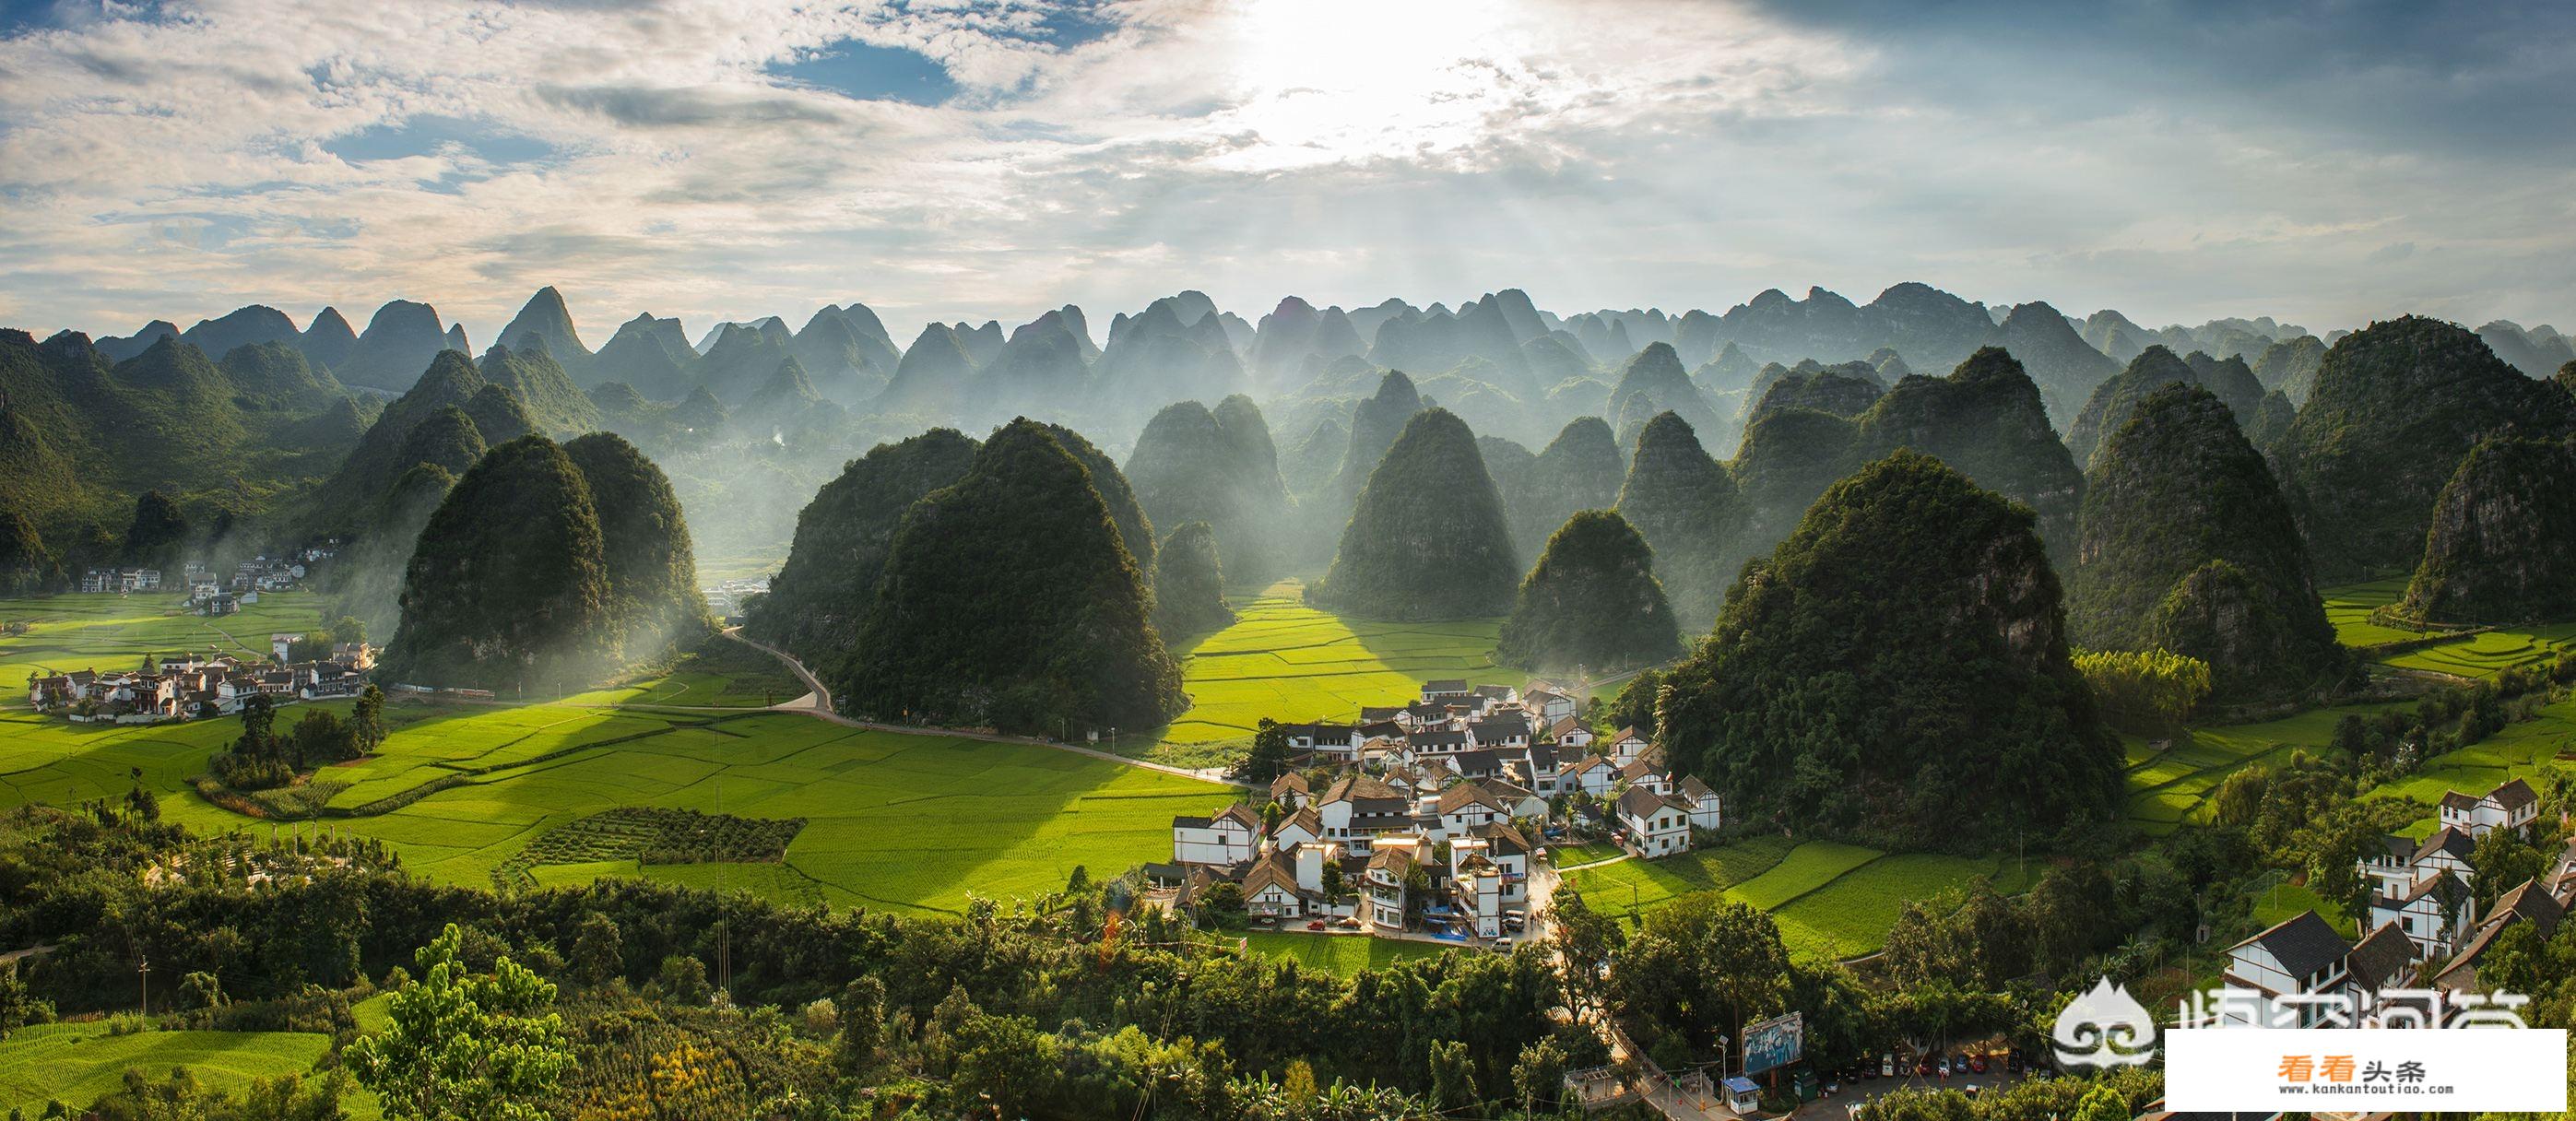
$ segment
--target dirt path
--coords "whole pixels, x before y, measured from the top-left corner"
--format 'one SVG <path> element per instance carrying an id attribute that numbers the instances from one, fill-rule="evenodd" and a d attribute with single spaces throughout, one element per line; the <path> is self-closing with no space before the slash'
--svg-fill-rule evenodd
<path id="1" fill-rule="evenodd" d="M 784 651 L 738 634 L 738 627 L 722 631 L 725 637 L 763 651 L 779 659 L 810 691 L 802 696 L 771 707 L 769 711 L 801 713 L 849 727 L 909 734 L 934 734 L 982 741 L 1043 747 L 1128 766 L 1245 789 L 1260 789 L 1252 784 L 1236 780 L 1219 768 L 1193 770 L 1145 761 L 1086 746 L 1035 737 L 1017 736 L 981 730 L 927 727 L 863 721 L 837 714 L 831 707 L 829 690 L 797 659 Z"/>

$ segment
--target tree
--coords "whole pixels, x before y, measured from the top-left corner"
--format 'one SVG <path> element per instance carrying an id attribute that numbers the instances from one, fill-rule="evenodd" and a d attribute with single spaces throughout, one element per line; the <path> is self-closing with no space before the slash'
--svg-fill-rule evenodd
<path id="1" fill-rule="evenodd" d="M 1541 1039 L 1524 1046 L 1512 1069 L 1513 1086 L 1520 1099 L 1524 1112 L 1535 1115 L 1556 1109 L 1562 1094 L 1563 1078 L 1568 1066 L 1566 1055 L 1553 1039 Z"/>
<path id="2" fill-rule="evenodd" d="M 2514 830 L 2497 828 L 2476 840 L 2469 865 L 2476 870 L 2473 886 L 2477 914 L 2484 917 L 2501 895 L 2538 877 L 2547 870 L 2549 858 Z"/>
<path id="3" fill-rule="evenodd" d="M 2210 668 L 2206 662 L 2162 650 L 2085 652 L 2073 655 L 2072 663 L 2090 686 L 2106 720 L 2118 728 L 2146 735 L 2169 736 L 2180 731 L 2184 721 L 2212 691 Z"/>
<path id="4" fill-rule="evenodd" d="M 1252 747 L 1245 766 L 1245 776 L 1248 781 L 1265 785 L 1276 779 L 1286 770 L 1288 761 L 1287 729 L 1270 718 L 1264 717 L 1258 721 Z"/>
<path id="5" fill-rule="evenodd" d="M 372 752 L 383 743 L 389 734 L 384 717 L 385 694 L 379 686 L 369 683 L 362 691 L 353 706 L 350 719 L 353 739 L 360 755 Z"/>
<path id="6" fill-rule="evenodd" d="M 415 956 L 419 975 L 390 997 L 388 1028 L 351 1043 L 344 1055 L 359 1084 L 377 1094 L 389 1116 L 424 1119 L 470 1118 L 480 1121 L 542 1121 L 537 1102 L 551 1092 L 572 1061 L 560 1015 L 553 1010 L 555 986 L 504 956 L 490 974 L 469 974 L 460 956 L 462 933 L 453 922 Z"/>
<path id="7" fill-rule="evenodd" d="M 1685 1041 L 1696 1055 L 1712 1053 L 1721 1034 L 1740 1042 L 1743 1024 L 1780 1008 L 1788 995 L 1789 964 L 1776 924 L 1768 914 L 1736 901 L 1701 894 L 1685 896 L 1651 913 L 1633 939 L 1614 956 L 1609 984 L 1615 1010 L 1656 1037 L 1673 1036 Z"/>
<path id="8" fill-rule="evenodd" d="M 1464 1040 L 1431 1041 L 1429 1054 L 1430 1062 L 1431 1099 L 1435 1107 L 1445 1112 L 1464 1109 L 1479 1100 L 1475 1080 L 1475 1065 Z"/>
<path id="9" fill-rule="evenodd" d="M 592 912 L 585 915 L 576 931 L 570 964 L 576 979 L 587 985 L 602 985 L 624 973 L 623 940 L 618 926 L 613 918 L 604 913 Z"/>
<path id="10" fill-rule="evenodd" d="M 1512 611 L 1500 630 L 1495 657 L 1505 663 L 1552 673 L 1584 666 L 1608 669 L 1667 661 L 1682 654 L 1680 634 L 1655 573 L 1654 557 L 1643 538 L 1615 511 L 1588 510 L 1575 513 L 1550 537 L 1539 560 L 1519 586 Z"/>

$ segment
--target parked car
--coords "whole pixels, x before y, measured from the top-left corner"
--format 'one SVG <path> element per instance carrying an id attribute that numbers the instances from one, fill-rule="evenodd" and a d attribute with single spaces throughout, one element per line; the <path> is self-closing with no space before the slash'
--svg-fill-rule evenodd
<path id="1" fill-rule="evenodd" d="M 1321 919 L 1308 922 L 1305 928 L 1310 931 L 1322 932 L 1328 929 L 1328 924 Z"/>
<path id="2" fill-rule="evenodd" d="M 1852 1102 L 1846 1106 L 1849 1118 L 1853 1121 L 1859 1121 L 1864 1115 L 1867 1103 L 1863 1102 Z"/>
<path id="3" fill-rule="evenodd" d="M 1981 1089 L 1978 1084 L 1970 1083 L 1965 1086 L 1963 1090 L 1964 1095 L 1972 1101 L 1978 1098 Z"/>
<path id="4" fill-rule="evenodd" d="M 1840 1092 L 1841 1088 L 1839 1076 L 1829 1074 L 1821 1084 L 1821 1091 L 1823 1096 L 1830 1097 Z"/>
<path id="5" fill-rule="evenodd" d="M 1989 1069 L 1988 1057 L 1981 1052 L 1970 1056 L 1970 1068 L 1973 1072 L 1981 1075 L 1987 1073 Z"/>
<path id="6" fill-rule="evenodd" d="M 1934 1072 L 1934 1059 L 1928 1054 L 1919 1057 L 1915 1065 L 1915 1074 L 1919 1077 L 1930 1077 Z"/>
<path id="7" fill-rule="evenodd" d="M 1891 1052 L 1882 1054 L 1879 1073 L 1881 1077 L 1895 1077 L 1897 1072 L 1895 1055 Z"/>

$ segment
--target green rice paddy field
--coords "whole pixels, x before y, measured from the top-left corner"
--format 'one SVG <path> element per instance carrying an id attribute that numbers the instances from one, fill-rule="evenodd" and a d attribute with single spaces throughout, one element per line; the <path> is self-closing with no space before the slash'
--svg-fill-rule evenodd
<path id="1" fill-rule="evenodd" d="M 157 1080 L 176 1067 L 186 1067 L 202 1086 L 237 1094 L 254 1079 L 309 1072 L 329 1048 L 330 1036 L 314 1033 L 194 1031 L 146 1031 L 114 1036 L 105 1021 L 28 1026 L 0 1041 L 0 1107 L 30 1118 L 40 1115 L 49 1100 L 60 1100 L 77 1111 L 121 1087 L 125 1071 L 134 1068 Z M 340 1103 L 352 1121 L 369 1121 L 382 1115 L 372 1095 L 354 1088 Z"/>
<path id="2" fill-rule="evenodd" d="M 1447 952 L 1451 948 L 1431 943 L 1395 940 L 1355 934 L 1314 934 L 1291 932 L 1253 931 L 1244 936 L 1250 951 L 1295 959 L 1309 967 L 1327 969 L 1346 976 L 1399 961 Z"/>
<path id="3" fill-rule="evenodd" d="M 2006 895 L 2024 891 L 2037 872 L 2006 857 L 1973 858 L 1919 853 L 1889 854 L 1865 847 L 1826 841 L 1795 843 L 1783 838 L 1748 838 L 1657 861 L 1630 860 L 1566 873 L 1564 887 L 1582 892 L 1593 910 L 1637 919 L 1683 895 L 1714 891 L 1772 914 L 1790 951 L 1803 956 L 1849 957 L 1878 951 L 1903 905 L 1988 876 Z"/>
<path id="4" fill-rule="evenodd" d="M 1346 620 L 1303 604 L 1301 581 L 1279 580 L 1250 598 L 1231 596 L 1239 616 L 1235 624 L 1177 650 L 1193 706 L 1178 721 L 1138 745 L 1152 757 L 1196 745 L 1247 742 L 1263 716 L 1284 722 L 1356 718 L 1360 706 L 1393 704 L 1416 698 L 1422 681 L 1446 677 L 1521 685 L 1526 675 L 1496 669 L 1490 658 L 1500 619 L 1437 623 L 1394 623 Z"/>

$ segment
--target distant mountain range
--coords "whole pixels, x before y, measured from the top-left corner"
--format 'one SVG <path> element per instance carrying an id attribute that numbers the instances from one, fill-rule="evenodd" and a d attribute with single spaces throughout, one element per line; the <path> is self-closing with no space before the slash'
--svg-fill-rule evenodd
<path id="1" fill-rule="evenodd" d="M 2150 328 L 2113 309 L 2074 318 L 2043 302 L 1991 306 L 1909 281 L 1861 303 L 1818 287 L 1797 298 L 1772 288 L 1728 309 L 1544 311 L 1518 288 L 1421 308 L 1396 298 L 1349 310 L 1288 296 L 1254 321 L 1219 307 L 1204 293 L 1186 290 L 1109 318 L 1105 337 L 1094 337 L 1086 310 L 1069 305 L 1012 328 L 998 322 L 932 324 L 903 346 L 864 303 L 826 304 L 794 327 L 782 316 L 710 325 L 691 339 L 678 320 L 637 314 L 592 350 L 558 289 L 540 288 L 492 341 L 518 354 L 541 348 L 581 389 L 622 382 L 648 401 L 676 401 L 701 388 L 732 409 L 772 386 L 791 357 L 817 397 L 858 414 L 898 414 L 987 425 L 1032 408 L 1111 420 L 1131 429 L 1174 399 L 1214 401 L 1238 392 L 1262 398 L 1355 398 L 1373 390 L 1376 373 L 1400 369 L 1486 433 L 1541 443 L 1569 416 L 1602 411 L 1636 355 L 1662 343 L 1707 394 L 1711 415 L 1748 414 L 1753 401 L 1726 399 L 1765 365 L 1898 361 L 1897 371 L 1945 372 L 1984 345 L 2003 345 L 2028 369 L 2062 430 L 2095 388 L 2150 347 L 2243 360 L 2271 387 L 2300 400 L 2327 338 L 2265 316 Z M 428 304 L 399 299 L 378 309 L 358 332 L 337 308 L 324 308 L 303 328 L 277 308 L 255 304 L 182 330 L 166 319 L 94 344 L 111 364 L 135 357 L 165 337 L 188 343 L 216 359 L 241 346 L 282 342 L 353 390 L 408 391 L 441 349 L 473 351 L 463 332 Z M 2549 325 L 2527 328 L 2500 319 L 2476 329 L 2502 359 L 2534 378 L 2576 359 L 2576 342 Z M 1707 431 L 1712 445 L 1731 446 L 1732 433 Z"/>

